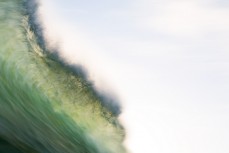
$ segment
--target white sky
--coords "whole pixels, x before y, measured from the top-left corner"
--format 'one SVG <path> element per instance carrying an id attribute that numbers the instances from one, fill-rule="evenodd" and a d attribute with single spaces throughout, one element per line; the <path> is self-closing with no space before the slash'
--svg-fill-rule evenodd
<path id="1" fill-rule="evenodd" d="M 86 1 L 74 0 L 40 0 L 44 3 L 41 11 L 52 44 L 57 44 L 62 48 L 64 56 L 73 63 L 79 63 L 86 66 L 92 79 L 98 88 L 105 90 L 110 90 L 120 97 L 124 108 L 121 118 L 127 129 L 127 139 L 125 143 L 131 153 L 229 153 L 229 147 L 229 71 L 229 1 L 223 0 L 120 0 L 113 1 L 109 0 Z"/>

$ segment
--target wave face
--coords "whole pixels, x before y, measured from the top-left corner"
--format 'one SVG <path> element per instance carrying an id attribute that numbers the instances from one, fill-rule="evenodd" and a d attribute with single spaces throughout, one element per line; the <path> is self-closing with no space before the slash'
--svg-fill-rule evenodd
<path id="1" fill-rule="evenodd" d="M 41 28 L 37 22 L 35 12 L 38 4 L 32 0 L 0 0 L 0 31 L 1 35 L 0 40 L 0 152 L 3 153 L 91 153 L 126 153 L 125 149 L 122 144 L 125 135 L 125 131 L 117 118 L 120 112 L 120 108 L 118 104 L 107 96 L 99 93 L 88 80 L 86 75 L 80 66 L 69 66 L 58 56 L 58 52 L 51 51 L 46 47 Z"/>

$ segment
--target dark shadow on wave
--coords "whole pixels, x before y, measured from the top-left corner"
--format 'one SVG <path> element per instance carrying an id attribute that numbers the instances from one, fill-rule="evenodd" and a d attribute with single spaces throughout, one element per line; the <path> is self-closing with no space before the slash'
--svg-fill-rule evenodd
<path id="1" fill-rule="evenodd" d="M 2 138 L 0 136 L 0 153 L 24 153 L 22 152 L 16 147 L 8 142 Z"/>
<path id="2" fill-rule="evenodd" d="M 104 107 L 110 111 L 114 116 L 118 116 L 121 112 L 121 108 L 120 103 L 118 99 L 108 94 L 102 92 L 98 90 L 96 90 L 92 82 L 88 79 L 88 75 L 84 67 L 80 65 L 71 65 L 65 62 L 65 60 L 61 57 L 59 53 L 59 49 L 57 47 L 52 49 L 48 48 L 46 39 L 45 38 L 42 26 L 40 23 L 39 18 L 37 14 L 37 11 L 39 4 L 36 0 L 25 0 L 24 3 L 24 8 L 25 8 L 24 12 L 28 17 L 29 22 L 30 30 L 34 32 L 38 45 L 40 46 L 42 50 L 44 55 L 48 58 L 57 62 L 65 69 L 70 72 L 72 72 L 75 76 L 80 77 L 87 82 L 89 90 L 90 89 L 92 93 L 92 94 L 96 96 Z"/>
<path id="3" fill-rule="evenodd" d="M 25 10 L 23 10 L 24 15 L 27 16 L 28 16 L 28 20 L 31 32 L 32 31 L 33 31 L 36 37 L 36 40 L 38 44 L 44 52 L 45 51 L 46 51 L 47 46 L 44 35 L 43 31 L 44 31 L 41 25 L 37 14 L 38 10 L 38 8 L 39 4 L 37 0 L 24 0 L 24 3 L 23 3 Z"/>

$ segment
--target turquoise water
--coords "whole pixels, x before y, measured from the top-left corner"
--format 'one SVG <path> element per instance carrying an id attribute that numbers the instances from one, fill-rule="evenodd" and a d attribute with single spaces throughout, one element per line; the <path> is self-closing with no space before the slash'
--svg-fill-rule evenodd
<path id="1" fill-rule="evenodd" d="M 33 0 L 28 1 L 24 0 L 0 0 L 0 31 L 1 35 L 0 40 L 0 152 L 51 153 L 120 153 L 126 152 L 122 144 L 125 134 L 124 130 L 117 118 L 120 111 L 119 105 L 113 99 L 99 93 L 88 80 L 83 68 L 79 66 L 69 66 L 63 62 L 56 52 L 50 53 L 45 44 L 42 33 L 42 28 L 37 24 L 35 11 L 36 6 Z"/>

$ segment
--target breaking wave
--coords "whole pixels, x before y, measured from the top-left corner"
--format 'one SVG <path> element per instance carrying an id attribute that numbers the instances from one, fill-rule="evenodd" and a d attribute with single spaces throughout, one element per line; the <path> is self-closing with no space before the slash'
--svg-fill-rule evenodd
<path id="1" fill-rule="evenodd" d="M 1 35 L 0 40 L 0 152 L 3 153 L 64 153 L 125 153 L 126 151 L 122 143 L 126 132 L 118 120 L 118 116 L 121 112 L 119 102 L 114 98 L 97 91 L 89 80 L 83 67 L 78 65 L 69 65 L 58 55 L 58 49 L 49 49 L 46 44 L 46 41 L 43 35 L 43 31 L 36 14 L 38 3 L 34 0 L 0 0 L 0 31 Z"/>

